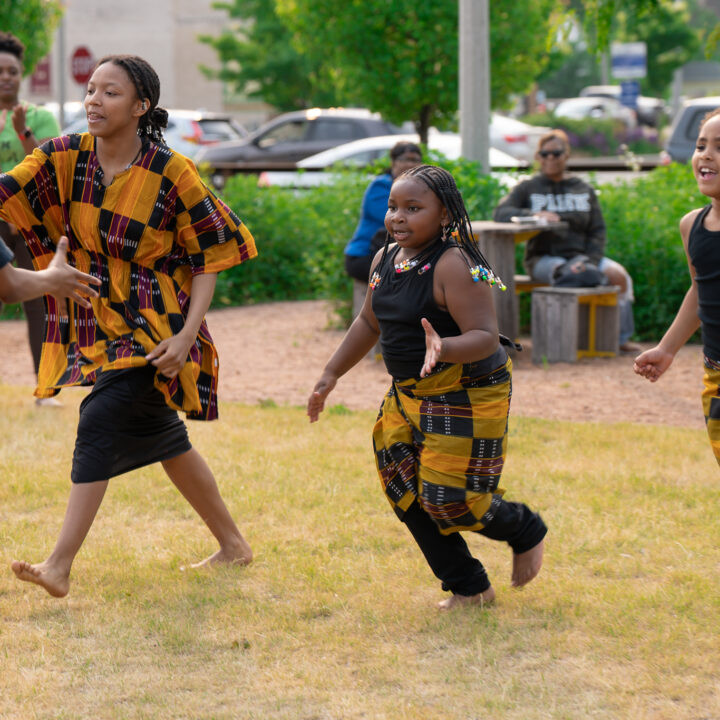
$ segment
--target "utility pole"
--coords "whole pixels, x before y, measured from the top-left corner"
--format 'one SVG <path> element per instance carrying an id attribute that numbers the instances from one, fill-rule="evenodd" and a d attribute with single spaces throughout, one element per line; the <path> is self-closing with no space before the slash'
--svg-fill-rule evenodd
<path id="1" fill-rule="evenodd" d="M 64 11 L 59 23 L 56 36 L 57 42 L 57 72 L 58 88 L 59 124 L 61 129 L 65 127 L 66 118 L 65 117 L 64 107 L 67 92 L 66 87 L 66 81 L 67 63 L 65 39 Z"/>
<path id="2" fill-rule="evenodd" d="M 459 95 L 461 150 L 462 156 L 479 162 L 483 173 L 489 173 L 490 76 L 489 27 L 489 13 L 488 0 L 459 0 Z"/>

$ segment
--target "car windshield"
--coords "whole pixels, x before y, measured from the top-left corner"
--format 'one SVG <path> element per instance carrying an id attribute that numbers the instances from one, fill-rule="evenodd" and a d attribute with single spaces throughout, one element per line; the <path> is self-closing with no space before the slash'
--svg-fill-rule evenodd
<path id="1" fill-rule="evenodd" d="M 200 119 L 197 122 L 201 129 L 203 138 L 206 142 L 211 141 L 216 142 L 239 139 L 243 136 L 230 121 L 221 119 Z"/>
<path id="2" fill-rule="evenodd" d="M 268 148 L 279 143 L 292 142 L 298 142 L 303 140 L 307 132 L 308 123 L 304 120 L 296 120 L 283 123 L 269 130 L 257 142 L 258 146 L 262 148 Z"/>

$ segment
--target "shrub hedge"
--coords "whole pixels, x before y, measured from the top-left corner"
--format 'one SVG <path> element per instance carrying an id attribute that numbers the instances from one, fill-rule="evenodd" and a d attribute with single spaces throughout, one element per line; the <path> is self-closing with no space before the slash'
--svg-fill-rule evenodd
<path id="1" fill-rule="evenodd" d="M 708 199 L 699 192 L 689 165 L 672 164 L 666 167 L 660 167 L 634 181 L 615 185 L 601 185 L 598 189 L 600 202 L 607 226 L 607 255 L 624 264 L 633 278 L 635 298 L 636 338 L 647 340 L 659 339 L 672 321 L 689 286 L 690 280 L 687 263 L 678 227 L 680 219 L 688 212 L 708 203 Z"/>
<path id="2" fill-rule="evenodd" d="M 322 298 L 334 301 L 342 319 L 348 321 L 352 285 L 344 272 L 343 249 L 357 222 L 362 196 L 368 180 L 366 174 L 340 173 L 334 185 L 297 191 L 280 188 L 258 188 L 256 176 L 236 175 L 229 180 L 222 194 L 224 199 L 246 223 L 256 238 L 260 254 L 257 259 L 220 274 L 214 300 L 214 306 L 236 305 L 270 301 Z M 601 185 L 597 187 L 608 230 L 607 254 L 627 267 L 634 279 L 636 334 L 637 339 L 654 340 L 659 338 L 671 322 L 689 285 L 687 265 L 678 230 L 678 222 L 686 212 L 706 204 L 707 199 L 699 193 L 689 165 L 672 165 L 654 170 L 631 182 Z M 472 219 L 488 219 L 504 190 L 497 178 L 479 175 L 476 164 L 468 161 L 447 161 L 430 158 L 452 171 L 462 191 Z M 18 306 L 11 306 L 2 312 L 5 317 L 17 317 Z M 522 270 L 518 252 L 518 272 Z"/>
<path id="3" fill-rule="evenodd" d="M 278 300 L 326 298 L 334 301 L 339 314 L 344 321 L 349 320 L 352 288 L 351 281 L 345 273 L 343 251 L 357 224 L 364 190 L 368 183 L 368 175 L 348 171 L 338 173 L 337 180 L 332 185 L 293 190 L 276 187 L 257 187 L 257 179 L 251 175 L 236 175 L 229 179 L 222 193 L 223 199 L 242 219 L 256 238 L 259 251 L 257 259 L 220 274 L 214 300 L 215 305 L 232 305 Z M 443 165 L 454 175 L 467 200 L 468 212 L 473 219 L 488 219 L 504 191 L 504 186 L 494 177 L 479 175 L 477 164 L 464 160 L 450 161 L 431 156 L 431 160 Z"/>

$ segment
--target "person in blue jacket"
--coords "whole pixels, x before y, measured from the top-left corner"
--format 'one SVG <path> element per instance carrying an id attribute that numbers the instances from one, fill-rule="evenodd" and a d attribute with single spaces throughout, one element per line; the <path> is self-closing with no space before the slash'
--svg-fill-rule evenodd
<path id="1" fill-rule="evenodd" d="M 353 236 L 344 249 L 346 271 L 349 276 L 364 283 L 368 283 L 371 260 L 374 255 L 371 251 L 371 240 L 378 231 L 382 231 L 384 245 L 385 221 L 391 185 L 394 179 L 407 169 L 422 163 L 422 152 L 417 144 L 407 141 L 398 141 L 390 151 L 391 165 L 390 170 L 376 177 L 366 189 L 362 203 L 361 216 Z"/>

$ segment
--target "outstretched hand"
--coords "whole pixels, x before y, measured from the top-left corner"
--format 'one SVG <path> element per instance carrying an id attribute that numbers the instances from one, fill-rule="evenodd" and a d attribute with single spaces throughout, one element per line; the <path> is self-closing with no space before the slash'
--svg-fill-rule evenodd
<path id="1" fill-rule="evenodd" d="M 426 318 L 422 318 L 421 323 L 425 332 L 426 352 L 422 368 L 420 374 L 421 377 L 425 377 L 431 373 L 440 359 L 443 348 L 442 338 L 440 337 Z"/>
<path id="2" fill-rule="evenodd" d="M 657 381 L 660 377 L 670 366 L 675 356 L 657 346 L 643 352 L 635 359 L 633 367 L 634 372 L 646 378 L 652 382 Z"/>
<path id="3" fill-rule="evenodd" d="M 320 413 L 324 410 L 326 398 L 333 389 L 337 382 L 337 378 L 332 375 L 325 373 L 316 384 L 308 400 L 307 407 L 307 414 L 311 423 L 317 421 Z"/>
<path id="4" fill-rule="evenodd" d="M 101 281 L 97 278 L 82 272 L 67 264 L 67 257 L 68 239 L 65 235 L 59 240 L 55 254 L 46 271 L 48 282 L 48 293 L 58 297 L 68 297 L 84 308 L 90 308 L 90 303 L 83 295 L 91 297 L 98 297 L 98 293 L 89 285 L 100 285 Z"/>

